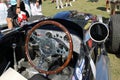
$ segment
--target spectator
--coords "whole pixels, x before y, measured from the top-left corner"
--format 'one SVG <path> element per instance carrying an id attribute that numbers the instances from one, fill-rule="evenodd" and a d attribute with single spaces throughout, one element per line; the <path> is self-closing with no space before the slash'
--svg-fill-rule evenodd
<path id="1" fill-rule="evenodd" d="M 21 9 L 23 11 L 25 11 L 25 7 L 23 1 L 19 0 L 10 0 L 10 6 L 8 10 L 8 14 L 6 20 L 7 20 L 8 28 L 11 29 L 13 28 L 13 22 L 12 22 L 14 18 L 17 18 L 17 14 L 20 13 Z"/>
<path id="2" fill-rule="evenodd" d="M 30 5 L 30 1 L 28 0 L 23 0 L 25 6 L 25 10 L 28 12 L 29 16 L 32 16 Z"/>
<path id="3" fill-rule="evenodd" d="M 72 6 L 71 1 L 69 0 L 64 1 L 66 2 L 65 4 L 66 8 L 68 6 Z"/>
<path id="4" fill-rule="evenodd" d="M 6 27 L 7 21 L 6 23 L 7 11 L 7 7 L 5 3 L 5 0 L 0 0 L 0 27 L 4 26 L 5 25 Z"/>
<path id="5" fill-rule="evenodd" d="M 106 11 L 109 12 L 110 12 L 110 1 L 108 0 L 106 0 Z"/>
<path id="6" fill-rule="evenodd" d="M 116 10 L 116 6 L 119 5 L 120 7 L 120 0 L 110 0 L 111 8 L 111 13 L 109 14 L 113 15 L 117 12 L 114 10 Z"/>
<path id="7" fill-rule="evenodd" d="M 62 0 L 56 0 L 56 3 L 57 9 L 62 8 L 63 8 L 63 4 Z"/>
<path id="8" fill-rule="evenodd" d="M 30 0 L 31 11 L 33 16 L 36 15 L 42 15 L 42 0 Z"/>

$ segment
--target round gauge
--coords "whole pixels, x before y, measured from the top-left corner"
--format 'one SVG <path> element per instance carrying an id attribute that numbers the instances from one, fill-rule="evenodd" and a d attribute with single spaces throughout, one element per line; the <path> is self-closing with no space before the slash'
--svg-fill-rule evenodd
<path id="1" fill-rule="evenodd" d="M 46 35 L 48 38 L 52 38 L 52 33 L 51 32 L 47 32 Z"/>
<path id="2" fill-rule="evenodd" d="M 66 34 L 64 37 L 64 40 L 68 42 L 69 40 Z"/>

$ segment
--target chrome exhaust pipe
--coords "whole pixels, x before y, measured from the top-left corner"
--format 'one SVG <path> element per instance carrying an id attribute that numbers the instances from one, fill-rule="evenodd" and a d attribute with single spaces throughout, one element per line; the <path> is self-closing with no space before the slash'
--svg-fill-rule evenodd
<path id="1" fill-rule="evenodd" d="M 90 38 L 94 41 L 99 43 L 104 42 L 105 42 L 109 35 L 109 30 L 106 24 L 100 22 L 96 22 L 94 23 L 90 26 L 89 31 Z"/>

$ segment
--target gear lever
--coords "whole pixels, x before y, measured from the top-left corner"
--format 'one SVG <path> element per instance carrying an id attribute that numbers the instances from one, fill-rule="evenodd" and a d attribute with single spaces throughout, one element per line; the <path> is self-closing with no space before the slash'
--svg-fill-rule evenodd
<path id="1" fill-rule="evenodd" d="M 12 45 L 13 50 L 13 54 L 14 64 L 14 68 L 17 72 L 18 69 L 17 64 L 16 55 L 15 51 L 16 45 L 14 42 Z"/>

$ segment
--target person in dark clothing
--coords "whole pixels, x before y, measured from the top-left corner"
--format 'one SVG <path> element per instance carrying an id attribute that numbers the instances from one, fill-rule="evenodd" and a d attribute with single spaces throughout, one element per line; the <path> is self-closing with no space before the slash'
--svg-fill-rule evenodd
<path id="1" fill-rule="evenodd" d="M 20 11 L 25 11 L 25 7 L 23 2 L 20 0 L 10 0 L 10 6 L 7 11 L 8 11 L 8 14 L 6 20 L 7 20 L 8 28 L 11 29 L 13 28 L 13 23 L 12 22 L 15 17 L 17 17 L 18 13 L 20 13 Z"/>

